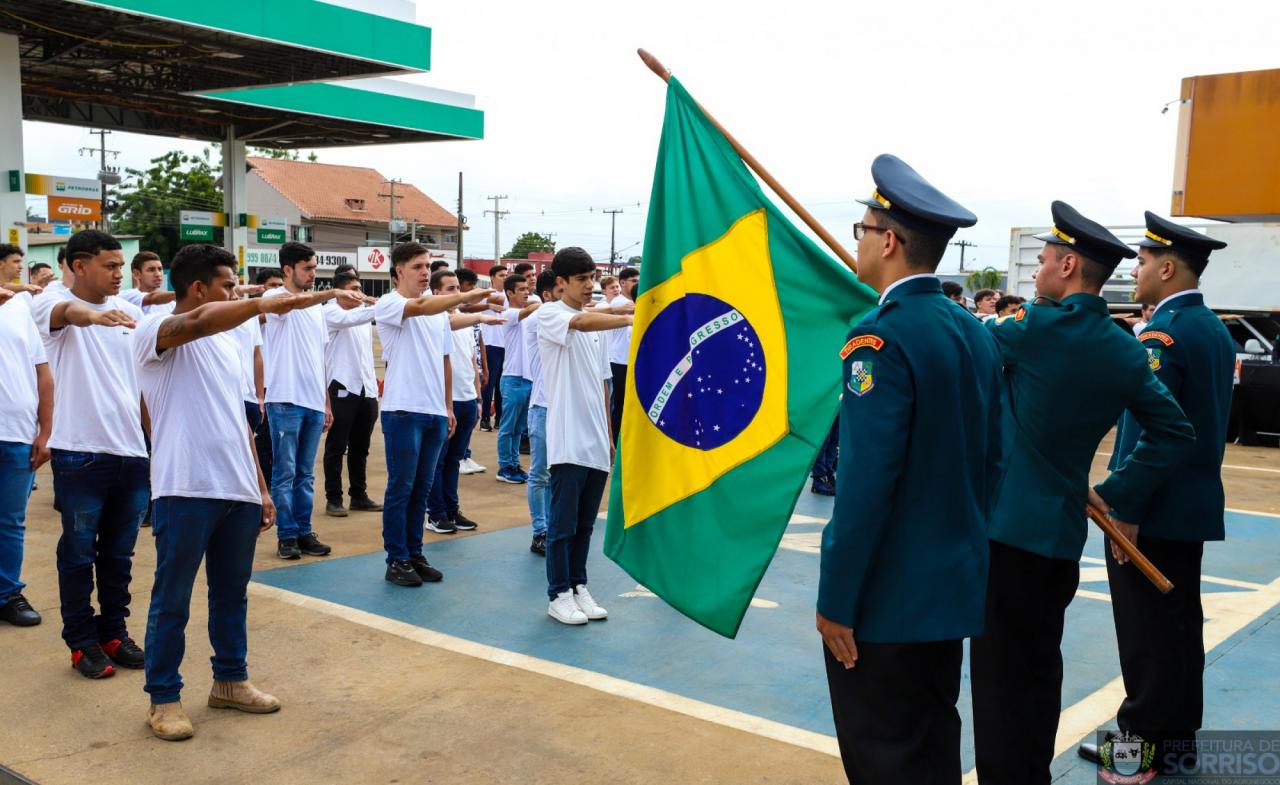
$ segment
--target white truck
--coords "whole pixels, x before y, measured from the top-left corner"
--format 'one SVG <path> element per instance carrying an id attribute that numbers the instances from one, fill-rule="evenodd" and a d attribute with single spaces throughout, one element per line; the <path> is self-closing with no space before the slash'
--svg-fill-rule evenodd
<path id="1" fill-rule="evenodd" d="M 1214 252 L 1200 283 L 1206 304 L 1221 316 L 1237 346 L 1236 398 L 1233 402 L 1233 430 L 1243 444 L 1272 443 L 1280 432 L 1280 223 L 1205 223 L 1188 225 L 1229 244 L 1224 250 Z M 1011 229 L 1008 280 L 1009 292 L 1032 300 L 1035 296 L 1034 279 L 1043 242 L 1033 236 L 1050 231 L 1050 227 L 1015 227 Z M 1134 316 L 1140 306 L 1132 300 L 1134 285 L 1130 273 L 1134 264 L 1125 260 L 1102 291 L 1115 316 Z M 1144 225 L 1106 227 L 1124 242 L 1135 243 L 1145 235 Z"/>

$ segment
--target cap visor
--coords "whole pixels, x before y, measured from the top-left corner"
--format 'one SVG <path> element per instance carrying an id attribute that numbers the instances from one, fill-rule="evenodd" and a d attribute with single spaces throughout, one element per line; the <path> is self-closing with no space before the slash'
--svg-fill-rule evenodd
<path id="1" fill-rule="evenodd" d="M 1051 233 L 1041 233 L 1043 234 L 1034 235 L 1033 238 L 1047 243 L 1067 245 L 1067 244 L 1055 235 Z"/>

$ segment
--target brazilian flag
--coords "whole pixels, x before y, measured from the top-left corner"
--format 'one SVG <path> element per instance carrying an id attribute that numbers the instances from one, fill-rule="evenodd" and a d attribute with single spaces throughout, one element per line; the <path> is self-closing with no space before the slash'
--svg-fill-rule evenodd
<path id="1" fill-rule="evenodd" d="M 695 621 L 724 636 L 735 636 L 755 591 L 781 539 L 809 471 L 837 413 L 842 371 L 840 352 L 850 329 L 875 305 L 877 295 L 794 226 L 766 196 L 737 153 L 677 81 L 671 77 L 647 224 L 640 288 L 637 296 L 623 422 L 610 493 L 605 553 L 642 584 Z"/>

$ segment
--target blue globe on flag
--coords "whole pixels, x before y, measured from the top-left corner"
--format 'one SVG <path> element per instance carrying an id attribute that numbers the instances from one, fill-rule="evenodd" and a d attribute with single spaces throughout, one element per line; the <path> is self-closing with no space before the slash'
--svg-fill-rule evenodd
<path id="1" fill-rule="evenodd" d="M 727 303 L 710 295 L 690 293 L 666 306 L 651 322 L 638 347 L 633 375 L 638 398 L 651 422 L 669 438 L 692 449 L 711 450 L 728 443 L 746 429 L 761 406 L 765 383 L 766 365 L 759 337 L 744 315 Z"/>

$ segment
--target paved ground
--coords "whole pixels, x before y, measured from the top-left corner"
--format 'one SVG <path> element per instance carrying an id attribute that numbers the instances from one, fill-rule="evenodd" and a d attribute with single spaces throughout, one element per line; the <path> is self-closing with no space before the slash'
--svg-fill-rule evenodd
<path id="1" fill-rule="evenodd" d="M 0 627 L 7 662 L 0 679 L 0 716 L 22 719 L 0 723 L 0 762 L 40 783 L 81 782 L 106 776 L 134 782 L 237 782 L 264 778 L 280 782 L 685 782 L 834 783 L 844 781 L 836 758 L 812 612 L 817 563 L 816 546 L 830 503 L 806 493 L 737 641 L 722 640 L 673 613 L 597 552 L 591 563 L 593 589 L 614 615 L 607 623 L 567 630 L 546 618 L 542 560 L 530 554 L 522 488 L 496 483 L 491 472 L 462 480 L 464 510 L 483 525 L 477 534 L 431 538 L 427 555 L 446 572 L 445 582 L 413 591 L 383 583 L 378 514 L 315 518 L 318 532 L 336 548 L 329 560 L 276 561 L 271 533 L 260 542 L 250 606 L 250 663 L 253 679 L 285 701 L 281 714 L 261 717 L 211 711 L 202 702 L 209 685 L 204 612 L 196 602 L 189 628 L 186 704 L 198 728 L 193 740 L 171 745 L 152 739 L 144 723 L 147 700 L 137 671 L 92 683 L 71 672 L 58 632 L 54 547 L 59 527 L 50 507 L 48 470 L 31 502 L 26 570 L 29 597 L 46 616 L 46 624 L 29 630 Z M 1206 552 L 1207 726 L 1273 728 L 1280 722 L 1280 678 L 1262 662 L 1280 645 L 1280 516 L 1280 452 L 1258 448 L 1228 449 L 1228 541 Z M 1076 740 L 1113 720 L 1118 676 L 1100 541 L 1095 536 L 1087 549 L 1080 595 L 1071 607 L 1067 639 L 1068 674 L 1056 772 L 1062 783 L 1092 782 L 1094 774 L 1069 754 Z M 155 556 L 143 535 L 136 560 L 133 630 L 141 639 Z M 476 434 L 476 458 L 493 468 L 494 434 Z M 384 474 L 378 434 L 370 469 L 375 493 Z M 960 704 L 967 722 L 967 687 Z"/>

